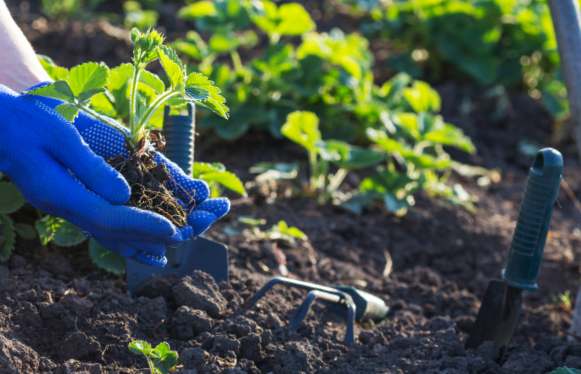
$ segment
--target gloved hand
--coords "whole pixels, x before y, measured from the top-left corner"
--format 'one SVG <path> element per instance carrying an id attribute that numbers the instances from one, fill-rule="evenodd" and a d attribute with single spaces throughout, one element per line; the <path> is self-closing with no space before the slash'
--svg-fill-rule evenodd
<path id="1" fill-rule="evenodd" d="M 178 229 L 167 219 L 154 213 L 123 205 L 130 199 L 130 189 L 123 177 L 93 152 L 83 140 L 77 130 L 48 107 L 30 96 L 20 95 L 0 84 L 0 170 L 9 176 L 31 204 L 47 213 L 64 218 L 92 235 L 106 247 L 125 256 L 132 256 L 142 262 L 164 265 L 166 246 L 179 243 L 192 233 L 191 228 Z M 100 150 L 106 138 L 99 136 L 92 126 L 86 126 L 95 147 Z"/>
<path id="2" fill-rule="evenodd" d="M 190 228 L 186 227 L 185 230 L 191 230 L 191 235 L 197 236 L 203 233 L 217 220 L 227 214 L 230 208 L 230 201 L 226 198 L 208 198 L 210 191 L 207 184 L 200 180 L 193 179 L 185 174 L 179 166 L 168 159 L 160 153 L 155 152 L 155 161 L 165 165 L 171 176 L 171 181 L 167 186 L 181 204 L 185 207 L 194 206 L 188 217 L 188 223 Z M 128 157 L 128 151 L 126 147 L 125 138 L 118 130 L 110 127 L 81 112 L 74 124 L 79 133 L 94 152 L 105 159 L 120 156 Z M 28 96 L 29 99 L 52 108 L 61 103 L 57 100 L 36 96 Z M 96 238 L 101 244 L 107 247 L 108 241 Z M 156 259 L 151 257 L 149 264 L 160 265 L 155 263 Z"/>

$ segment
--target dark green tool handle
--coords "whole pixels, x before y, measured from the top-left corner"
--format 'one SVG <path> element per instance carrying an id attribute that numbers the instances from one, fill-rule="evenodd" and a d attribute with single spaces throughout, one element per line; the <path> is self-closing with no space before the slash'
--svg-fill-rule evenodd
<path id="1" fill-rule="evenodd" d="M 527 183 L 520 209 L 518 220 L 509 253 L 506 267 L 503 272 L 503 278 L 511 286 L 522 289 L 531 290 L 538 288 L 537 281 L 554 203 L 557 198 L 563 169 L 563 160 L 560 152 L 551 148 L 545 148 L 538 151 L 533 164 L 529 171 Z"/>

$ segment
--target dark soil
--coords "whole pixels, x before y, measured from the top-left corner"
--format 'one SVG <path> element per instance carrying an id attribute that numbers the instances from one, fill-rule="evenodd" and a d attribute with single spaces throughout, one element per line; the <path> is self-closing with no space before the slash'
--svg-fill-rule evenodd
<path id="1" fill-rule="evenodd" d="M 556 208 L 545 253 L 538 293 L 526 293 L 522 318 L 510 346 L 499 358 L 490 344 L 468 352 L 462 345 L 475 318 L 487 281 L 499 275 L 510 242 L 530 158 L 518 149 L 521 142 L 550 145 L 551 121 L 539 105 L 524 95 L 509 95 L 506 110 L 496 113 L 497 102 L 468 87 L 440 86 L 446 119 L 461 126 L 475 140 L 479 154 L 472 156 L 457 155 L 465 161 L 501 171 L 502 181 L 484 188 L 469 180 L 460 181 L 478 200 L 475 214 L 420 195 L 415 208 L 402 218 L 388 216 L 379 206 L 357 216 L 332 206 L 320 206 L 308 199 L 288 197 L 291 185 L 253 185 L 249 198 L 234 200 L 232 212 L 211 231 L 210 236 L 230 245 L 231 282 L 216 284 L 208 274 L 196 272 L 187 277 L 151 284 L 141 296 L 129 297 L 124 280 L 96 270 L 88 258 L 86 249 L 47 249 L 32 241 L 20 241 L 15 255 L 0 270 L 0 373 L 143 373 L 147 364 L 142 358 L 128 353 L 127 344 L 134 337 L 156 343 L 165 340 L 180 353 L 180 373 L 296 373 L 300 372 L 353 373 L 544 373 L 562 365 L 581 368 L 581 340 L 566 336 L 572 314 L 569 306 L 557 297 L 567 291 L 575 294 L 581 272 L 581 212 L 575 208 L 574 195 L 581 195 L 580 166 L 567 143 L 558 145 L 566 157 L 565 180 L 571 189 L 563 189 Z M 342 343 L 345 328 L 342 321 L 318 305 L 298 331 L 291 334 L 285 327 L 292 313 L 305 296 L 303 292 L 282 288 L 275 289 L 255 307 L 242 312 L 241 306 L 270 277 L 286 270 L 289 276 L 327 284 L 344 283 L 364 289 L 383 298 L 391 308 L 388 318 L 380 323 L 365 322 L 356 326 L 357 344 L 349 348 Z M 249 181 L 248 167 L 259 161 L 289 161 L 304 157 L 290 144 L 276 142 L 261 134 L 253 134 L 235 145 L 213 142 L 211 147 L 202 142 L 198 148 L 200 159 L 223 162 Z M 83 40 L 88 23 L 73 32 L 70 27 L 47 24 L 48 32 L 28 31 L 38 49 L 82 60 L 98 56 L 83 43 L 69 47 L 66 40 Z M 242 215 L 263 218 L 271 225 L 282 219 L 306 232 L 310 240 L 291 245 L 259 239 L 236 221 Z M 113 48 L 114 42 L 108 42 L 98 48 Z M 22 23 L 34 17 L 24 12 Z M 57 48 L 50 40 L 65 42 Z M 107 58 L 115 60 L 116 56 L 106 51 Z"/>

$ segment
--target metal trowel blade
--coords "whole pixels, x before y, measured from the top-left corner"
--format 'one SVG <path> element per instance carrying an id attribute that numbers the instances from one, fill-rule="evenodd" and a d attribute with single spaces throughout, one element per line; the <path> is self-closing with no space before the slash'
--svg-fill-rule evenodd
<path id="1" fill-rule="evenodd" d="M 499 280 L 493 280 L 489 283 L 482 301 L 481 306 L 471 332 L 466 342 L 466 348 L 476 348 L 486 341 L 492 341 L 498 348 L 502 348 L 506 346 L 511 338 L 518 321 L 522 305 L 522 290 L 514 287 L 509 286 L 506 282 Z"/>
<path id="2" fill-rule="evenodd" d="M 224 281 L 228 281 L 228 250 L 225 245 L 202 237 L 198 237 L 174 247 L 168 248 L 166 255 L 168 262 L 164 269 L 143 264 L 131 259 L 126 260 L 127 281 L 128 289 L 131 294 L 137 293 L 147 282 L 156 277 L 162 277 L 175 276 L 180 277 L 190 274 L 196 270 L 200 270 L 210 274 L 215 278 L 216 282 Z"/>

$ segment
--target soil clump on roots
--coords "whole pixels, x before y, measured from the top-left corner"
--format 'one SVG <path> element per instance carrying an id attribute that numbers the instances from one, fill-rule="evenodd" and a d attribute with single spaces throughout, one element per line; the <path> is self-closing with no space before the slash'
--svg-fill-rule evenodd
<path id="1" fill-rule="evenodd" d="M 127 158 L 120 156 L 114 157 L 108 160 L 108 163 L 121 173 L 130 185 L 131 189 L 130 205 L 146 210 L 152 211 L 165 217 L 177 226 L 180 227 L 187 225 L 187 213 L 165 184 L 171 180 L 171 176 L 165 165 L 158 163 L 154 160 L 154 152 L 147 146 L 146 142 L 141 142 L 134 150 L 128 145 L 131 155 Z"/>

